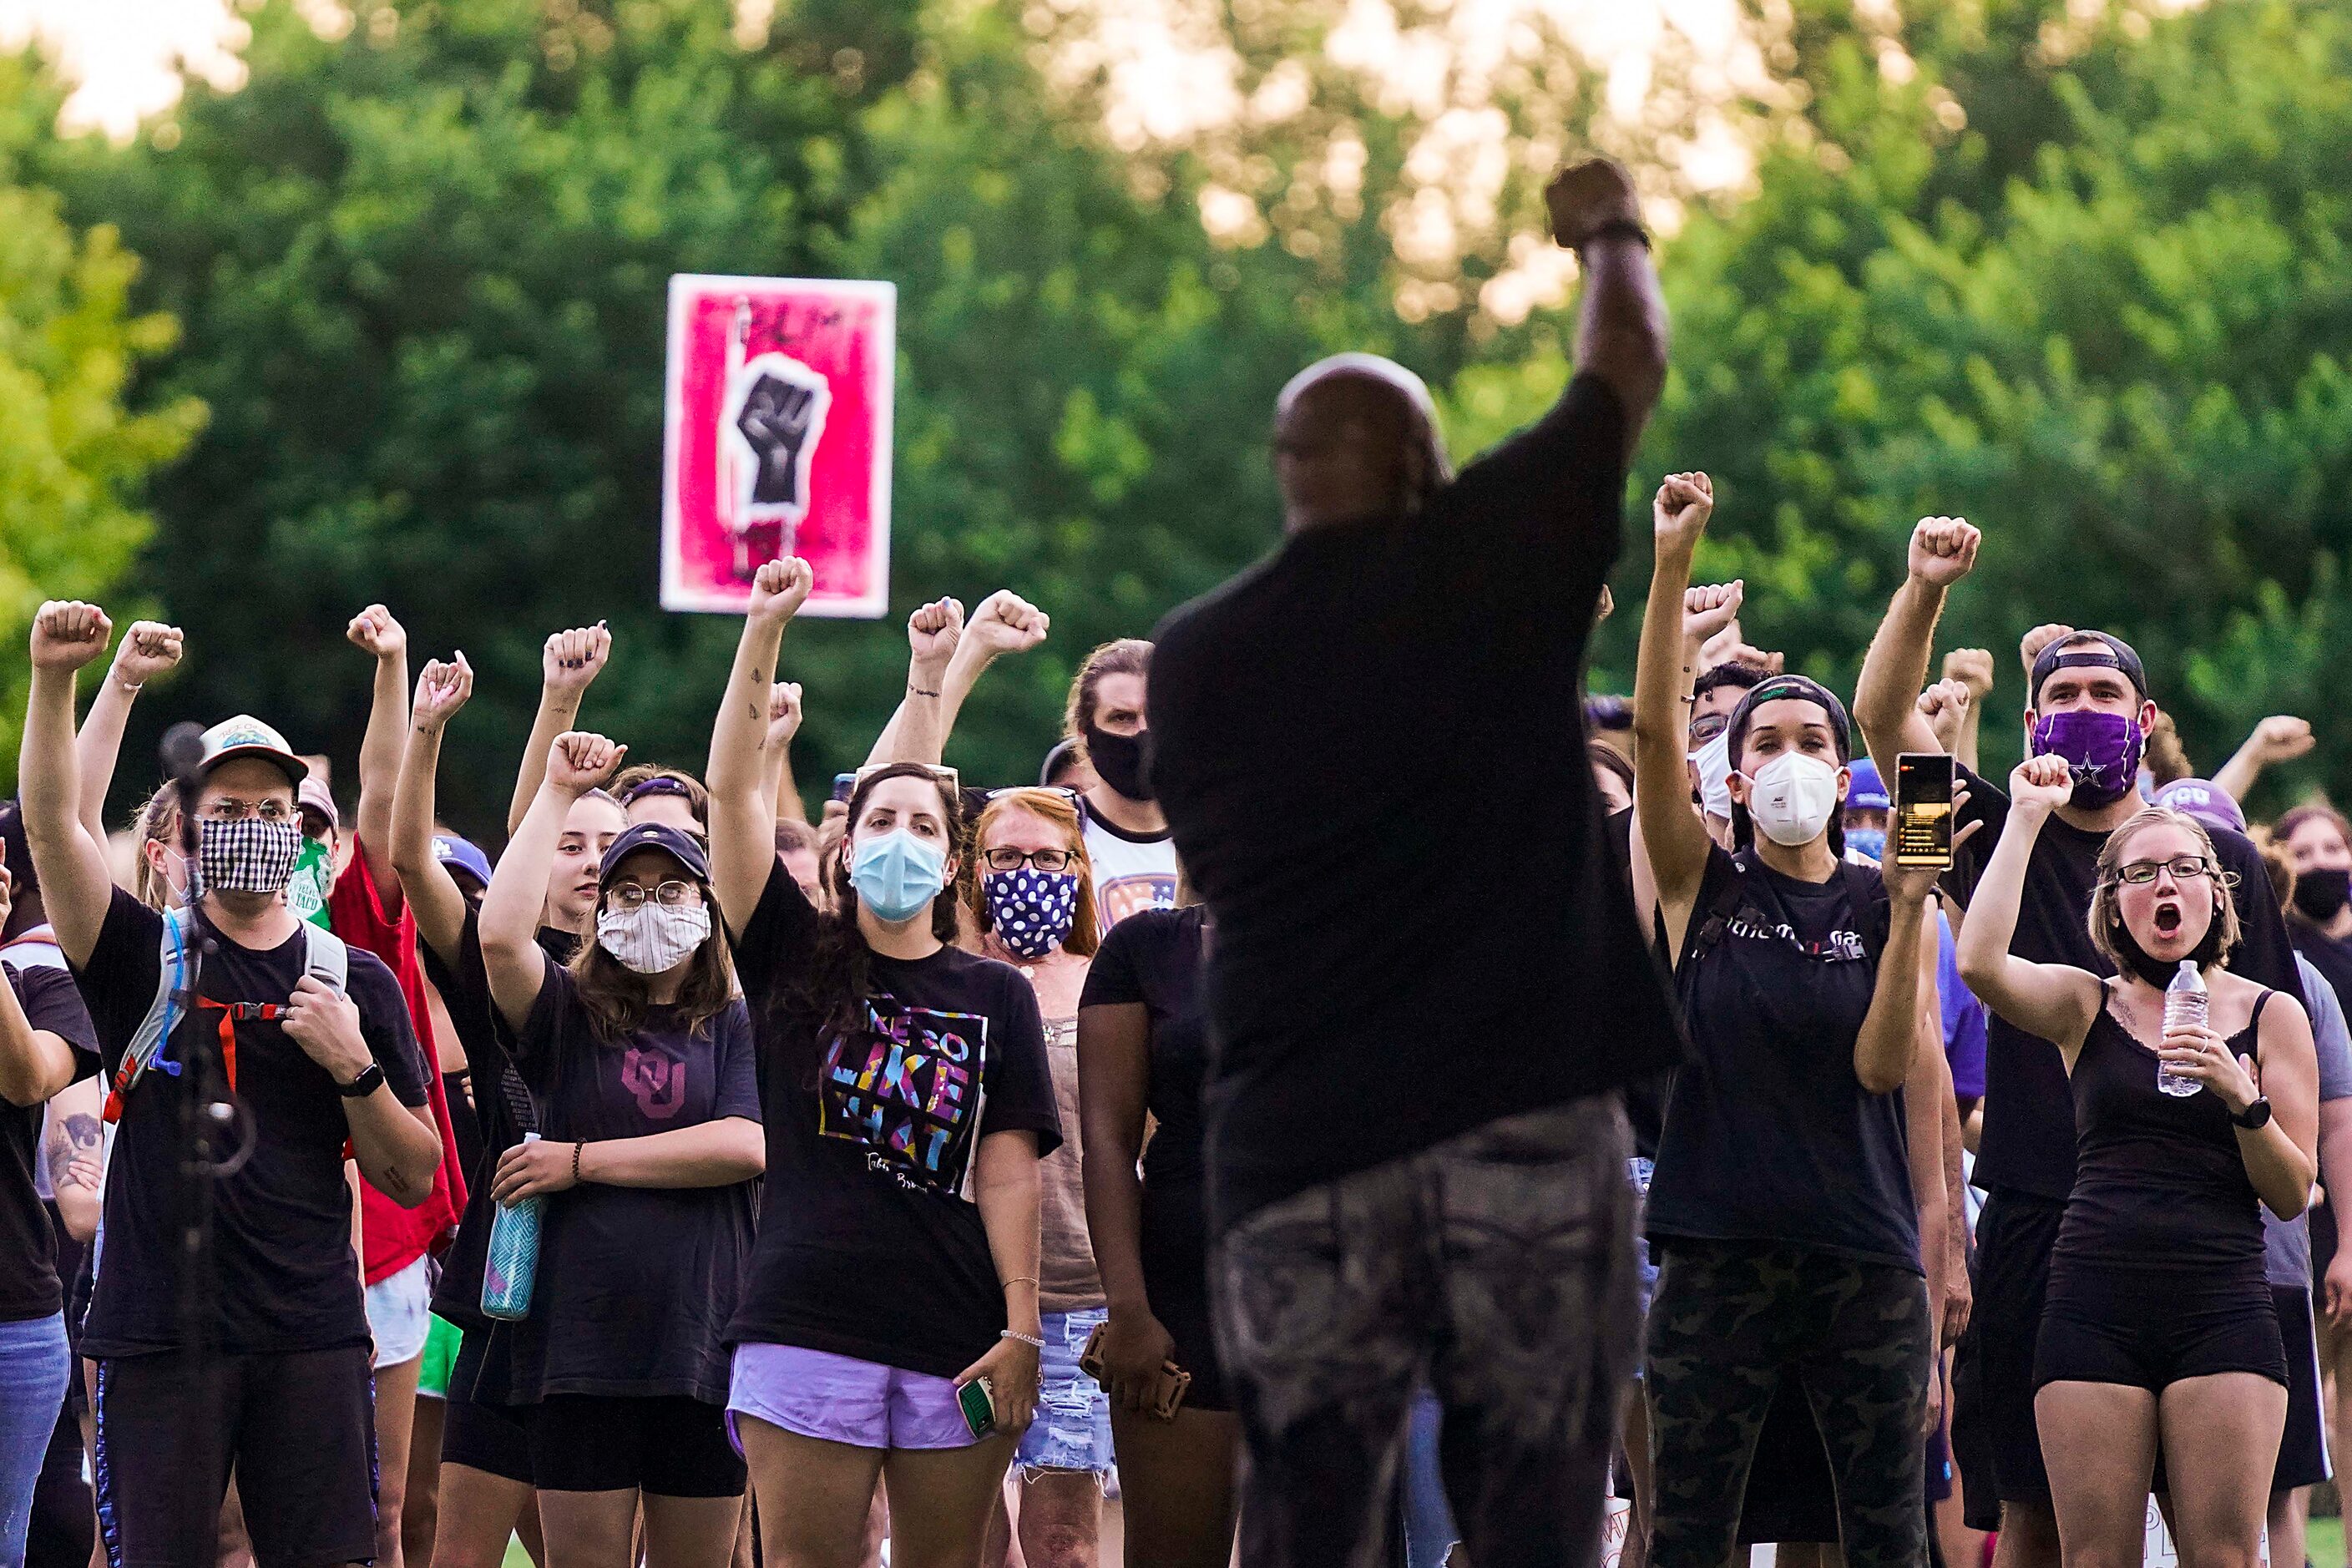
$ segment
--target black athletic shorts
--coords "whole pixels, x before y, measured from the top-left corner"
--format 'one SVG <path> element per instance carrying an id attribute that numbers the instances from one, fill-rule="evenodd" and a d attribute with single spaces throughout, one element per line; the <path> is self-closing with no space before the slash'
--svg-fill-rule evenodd
<path id="1" fill-rule="evenodd" d="M 2289 1404 L 2273 1489 L 2284 1490 L 2327 1480 L 2331 1476 L 2312 1298 L 2308 1289 L 2298 1286 L 2272 1287 L 2286 1363 Z"/>
<path id="2" fill-rule="evenodd" d="M 96 1406 L 98 1513 L 110 1560 L 118 1568 L 211 1568 L 217 1555 L 216 1521 L 234 1465 L 245 1519 L 258 1568 L 311 1568 L 371 1561 L 375 1553 L 375 1447 L 370 1349 L 362 1345 L 326 1351 L 215 1356 L 200 1383 L 187 1357 L 176 1352 L 100 1361 Z"/>
<path id="3" fill-rule="evenodd" d="M 528 1426 L 522 1412 L 485 1396 L 486 1388 L 493 1393 L 502 1387 L 502 1378 L 485 1373 L 491 1334 L 487 1331 L 467 1330 L 462 1334 L 459 1353 L 453 1363 L 446 1401 L 441 1463 L 458 1465 L 529 1486 L 533 1479 Z"/>
<path id="4" fill-rule="evenodd" d="M 591 1492 L 637 1489 L 658 1496 L 687 1498 L 740 1497 L 745 1490 L 748 1468 L 728 1436 L 723 1407 L 685 1396 L 631 1397 L 556 1394 L 526 1411 L 532 1470 L 540 1490 Z"/>
<path id="5" fill-rule="evenodd" d="M 1971 1321 L 1955 1358 L 1953 1447 L 1960 1470 L 1968 1526 L 1983 1531 L 1998 1529 L 2002 1500 L 2048 1504 L 2050 1492 L 2033 1413 L 2035 1356 L 2048 1288 L 2050 1257 L 2064 1211 L 2063 1202 L 2003 1189 L 1988 1195 L 1977 1228 L 1977 1269 Z"/>
<path id="6" fill-rule="evenodd" d="M 2175 1382 L 2226 1373 L 2250 1373 L 2288 1384 L 2277 1310 L 2256 1258 L 2245 1279 L 2213 1279 L 2180 1270 L 2146 1270 L 2060 1261 L 2053 1270 L 2036 1359 L 2035 1387 L 2061 1380 L 2122 1384 L 2159 1392 Z"/>

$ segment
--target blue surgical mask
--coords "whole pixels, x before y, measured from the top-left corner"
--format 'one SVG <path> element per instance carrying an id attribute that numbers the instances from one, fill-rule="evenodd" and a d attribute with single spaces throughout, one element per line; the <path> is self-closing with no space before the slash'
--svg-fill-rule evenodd
<path id="1" fill-rule="evenodd" d="M 850 881 L 860 902 L 880 919 L 893 923 L 911 919 L 924 910 L 940 892 L 944 884 L 945 851 L 902 829 L 865 840 L 854 849 Z"/>
<path id="2" fill-rule="evenodd" d="M 1885 858 L 1886 834 L 1885 829 L 1855 827 L 1844 829 L 1843 838 L 1846 848 L 1859 853 L 1874 861 L 1883 863 Z"/>

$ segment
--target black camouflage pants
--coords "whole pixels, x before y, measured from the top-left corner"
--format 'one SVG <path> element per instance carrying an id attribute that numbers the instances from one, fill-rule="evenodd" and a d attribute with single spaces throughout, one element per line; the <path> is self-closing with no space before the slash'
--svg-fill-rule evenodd
<path id="1" fill-rule="evenodd" d="M 1645 1375 L 1656 1489 L 1651 1553 L 1652 1568 L 1721 1568 L 1732 1553 L 1746 1481 L 1759 1432 L 1784 1369 L 1799 1381 L 1825 1443 L 1836 1491 L 1846 1568 L 1916 1568 L 1927 1560 L 1923 1466 L 1932 1339 L 1924 1280 L 1914 1272 L 1794 1246 L 1675 1241 L 1667 1248 L 1648 1321 Z"/>
<path id="2" fill-rule="evenodd" d="M 1245 1568 L 1352 1568 L 1379 1561 L 1415 1389 L 1426 1380 L 1444 1406 L 1440 1469 L 1470 1560 L 1481 1568 L 1588 1568 L 1596 1562 L 1620 1394 L 1632 1372 L 1636 1336 L 1628 1132 L 1613 1094 L 1507 1118 L 1416 1154 L 1297 1194 L 1243 1217 L 1218 1242 L 1213 1262 L 1220 1349 L 1248 1444 L 1241 1557 Z"/>

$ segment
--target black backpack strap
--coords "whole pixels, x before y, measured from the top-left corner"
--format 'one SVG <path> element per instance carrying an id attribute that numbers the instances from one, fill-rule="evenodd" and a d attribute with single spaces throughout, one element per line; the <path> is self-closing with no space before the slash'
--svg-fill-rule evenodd
<path id="1" fill-rule="evenodd" d="M 1729 858 L 1730 873 L 1718 880 L 1713 899 L 1695 910 L 1685 939 L 1685 963 L 1701 959 L 1724 939 L 1730 922 L 1736 919 L 1747 896 L 1746 868 L 1737 855 Z"/>
<path id="2" fill-rule="evenodd" d="M 1852 861 L 1841 859 L 1840 868 L 1865 956 L 1874 967 L 1887 944 L 1891 928 L 1891 896 L 1885 886 L 1883 876 Z"/>

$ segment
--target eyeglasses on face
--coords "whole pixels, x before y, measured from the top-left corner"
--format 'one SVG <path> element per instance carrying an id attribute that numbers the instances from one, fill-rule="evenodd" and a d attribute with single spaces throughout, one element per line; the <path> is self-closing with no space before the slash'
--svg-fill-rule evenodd
<path id="1" fill-rule="evenodd" d="M 1056 847 L 1026 852 L 1008 847 L 986 851 L 982 858 L 989 869 L 997 872 L 1014 872 L 1027 866 L 1044 873 L 1058 873 L 1067 869 L 1075 858 L 1071 852 Z"/>
<path id="2" fill-rule="evenodd" d="M 201 814 L 207 821 L 232 822 L 255 819 L 272 824 L 292 822 L 298 819 L 299 812 L 272 798 L 255 803 L 230 798 L 214 800 L 204 807 Z"/>
<path id="3" fill-rule="evenodd" d="M 2213 865 L 2200 856 L 2183 856 L 2168 861 L 2144 860 L 2125 864 L 2118 869 L 2117 879 L 2126 885 L 2143 886 L 2153 882 L 2160 872 L 2168 871 L 2177 883 L 2204 879 L 2213 874 Z"/>
<path id="4" fill-rule="evenodd" d="M 1728 715 L 1708 714 L 1695 718 L 1689 726 L 1689 740 L 1696 745 L 1712 742 L 1727 728 Z"/>
<path id="5" fill-rule="evenodd" d="M 700 888 L 691 881 L 670 879 L 650 889 L 632 881 L 616 882 L 609 890 L 608 899 L 612 906 L 623 911 L 634 911 L 643 906 L 649 897 L 661 907 L 673 909 L 699 904 L 702 900 Z"/>

